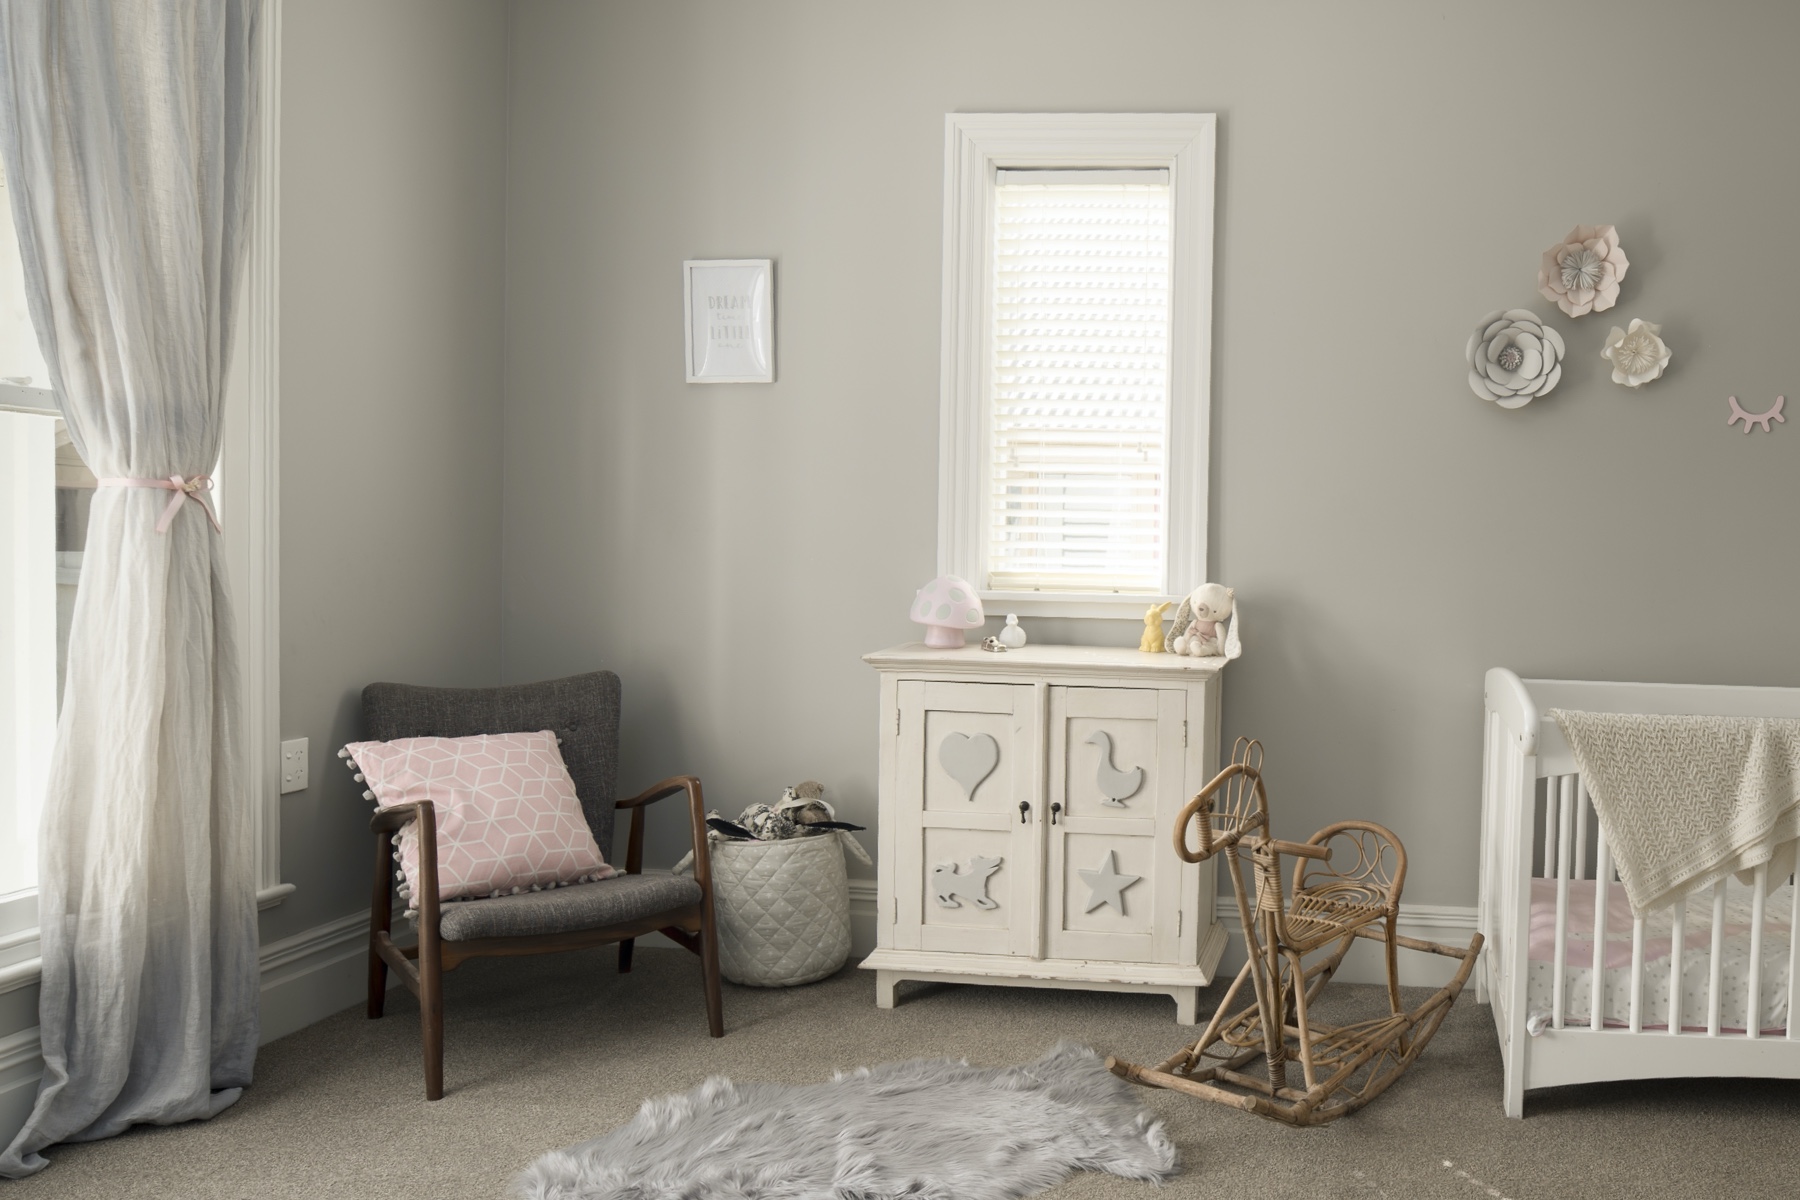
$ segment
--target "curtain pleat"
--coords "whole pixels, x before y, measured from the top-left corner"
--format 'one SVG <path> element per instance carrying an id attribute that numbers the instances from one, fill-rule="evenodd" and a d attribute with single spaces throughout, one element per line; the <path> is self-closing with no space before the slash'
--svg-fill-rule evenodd
<path id="1" fill-rule="evenodd" d="M 0 1176 L 24 1176 L 44 1167 L 44 1146 L 111 1136 L 137 1123 L 166 1124 L 216 1115 L 250 1082 L 257 1040 L 258 974 L 253 830 L 241 759 L 240 674 L 222 542 L 199 503 L 183 502 L 164 533 L 155 528 L 174 492 L 143 486 L 102 486 L 94 496 L 70 639 L 64 697 L 40 831 L 41 1027 L 45 1072 L 30 1120 L 0 1159 Z M 220 455 L 225 380 L 249 206 L 260 0 L 0 0 L 0 136 L 32 316 L 71 437 L 88 466 L 102 479 L 164 480 L 208 475 Z"/>

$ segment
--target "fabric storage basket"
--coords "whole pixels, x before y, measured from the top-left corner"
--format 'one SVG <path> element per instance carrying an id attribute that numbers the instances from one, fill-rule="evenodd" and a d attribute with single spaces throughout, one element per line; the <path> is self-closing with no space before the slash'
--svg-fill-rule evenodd
<path id="1" fill-rule="evenodd" d="M 713 836 L 710 847 L 721 966 L 724 977 L 737 984 L 766 987 L 792 986 L 812 982 L 836 972 L 847 960 L 851 942 L 845 848 L 838 833 L 767 841 L 744 841 Z"/>

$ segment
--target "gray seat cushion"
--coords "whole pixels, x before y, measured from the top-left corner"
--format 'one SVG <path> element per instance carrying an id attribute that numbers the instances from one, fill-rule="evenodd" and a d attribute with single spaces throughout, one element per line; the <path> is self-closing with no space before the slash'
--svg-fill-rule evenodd
<path id="1" fill-rule="evenodd" d="M 626 922 L 698 903 L 703 896 L 699 886 L 691 877 L 663 875 L 620 875 L 611 879 L 550 890 L 485 899 L 444 903 L 440 910 L 439 933 L 445 941 L 465 941 L 494 937 L 528 936 L 577 931 Z"/>

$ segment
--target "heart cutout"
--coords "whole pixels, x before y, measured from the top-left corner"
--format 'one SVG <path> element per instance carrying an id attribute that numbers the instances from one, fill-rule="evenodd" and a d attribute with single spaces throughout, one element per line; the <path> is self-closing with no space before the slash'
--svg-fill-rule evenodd
<path id="1" fill-rule="evenodd" d="M 995 770 L 999 757 L 999 747 L 995 738 L 984 733 L 971 736 L 960 733 L 950 733 L 941 741 L 939 757 L 941 765 L 949 775 L 965 789 L 968 799 L 972 801 L 975 790 Z"/>

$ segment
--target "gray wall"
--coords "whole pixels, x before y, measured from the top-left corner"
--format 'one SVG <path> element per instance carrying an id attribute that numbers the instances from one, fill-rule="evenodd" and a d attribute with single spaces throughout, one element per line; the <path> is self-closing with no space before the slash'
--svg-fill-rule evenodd
<path id="1" fill-rule="evenodd" d="M 476 685 L 499 681 L 499 483 L 505 20 L 502 0 L 291 0 L 284 5 L 281 292 L 281 734 L 311 738 L 311 788 L 283 798 L 283 877 L 298 890 L 261 919 L 265 944 L 367 907 L 372 843 L 366 827 L 369 809 L 334 750 L 356 735 L 360 688 L 374 678 Z M 37 986 L 0 995 L 0 1038 L 37 1024 Z M 0 1143 L 15 1131 L 0 1120 Z"/>
<path id="2" fill-rule="evenodd" d="M 1724 425 L 1727 393 L 1758 409 L 1800 384 L 1787 355 L 1796 313 L 1799 76 L 1800 10 L 1777 4 L 1519 3 L 1506 10 L 1433 4 L 1011 3 L 518 3 L 510 8 L 503 555 L 504 674 L 517 680 L 610 665 L 626 684 L 625 787 L 693 769 L 728 812 L 810 774 L 859 819 L 873 823 L 876 687 L 859 654 L 913 637 L 906 601 L 934 573 L 942 118 L 947 111 L 1208 111 L 1220 113 L 1212 506 L 1213 576 L 1238 587 L 1249 638 L 1225 682 L 1225 732 L 1264 738 L 1279 828 L 1290 837 L 1349 814 L 1389 822 L 1412 846 L 1414 901 L 1473 904 L 1482 670 L 1574 677 L 1800 685 L 1800 647 L 1787 618 L 1800 577 L 1787 527 L 1800 494 L 1800 425 L 1748 438 Z M 1478 318 L 1499 307 L 1555 311 L 1534 292 L 1538 255 L 1577 222 L 1618 224 L 1633 265 L 1616 311 L 1556 321 L 1571 355 L 1559 390 L 1518 413 L 1477 402 L 1464 384 L 1463 345 Z M 765 255 L 778 259 L 778 384 L 700 387 L 682 384 L 681 259 Z M 1669 377 L 1637 394 L 1613 385 L 1598 354 L 1606 328 L 1636 315 L 1661 322 L 1675 356 Z M 1137 624 L 1025 622 L 1037 638 L 1135 644 Z M 774 594 L 812 598 L 795 626 L 764 616 Z M 654 850 L 671 860 L 679 821 L 669 814 Z M 324 644 L 290 615 L 295 649 Z"/>
<path id="3" fill-rule="evenodd" d="M 284 6 L 281 293 L 281 628 L 282 736 L 310 738 L 311 787 L 283 798 L 283 877 L 299 889 L 262 921 L 265 942 L 367 907 L 371 848 L 367 804 L 334 753 L 358 735 L 360 688 L 377 678 L 446 685 L 499 681 L 499 480 L 505 17 L 497 0 L 292 0 Z"/>

